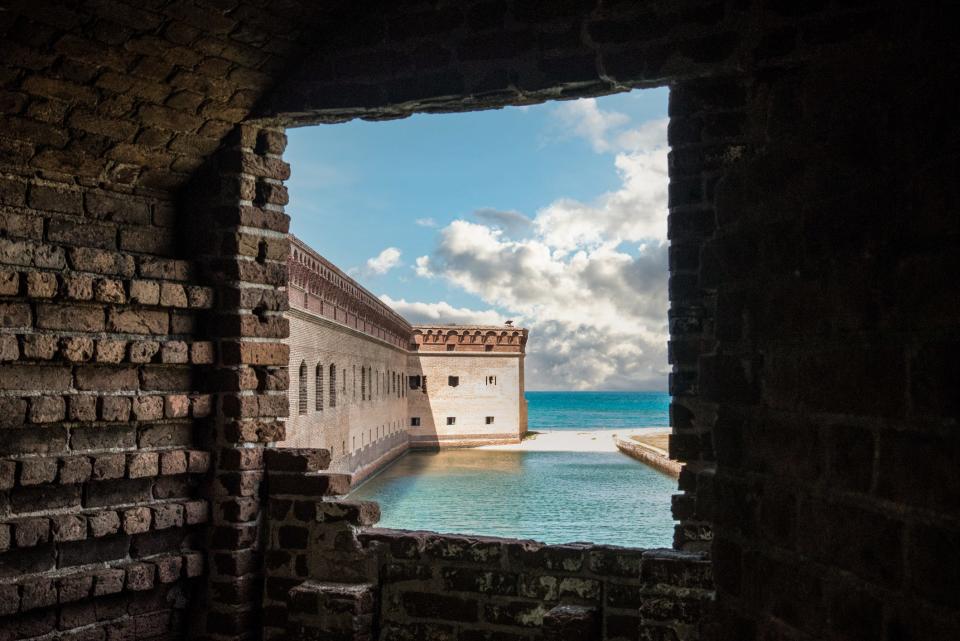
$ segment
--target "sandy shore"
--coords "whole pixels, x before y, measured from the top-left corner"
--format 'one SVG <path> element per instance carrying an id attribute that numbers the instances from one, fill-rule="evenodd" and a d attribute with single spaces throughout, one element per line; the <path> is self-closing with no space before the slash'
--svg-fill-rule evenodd
<path id="1" fill-rule="evenodd" d="M 529 436 L 520 443 L 516 444 L 482 446 L 476 449 L 510 451 L 549 451 L 572 452 L 616 452 L 615 437 L 628 438 L 633 435 L 641 434 L 646 435 L 658 433 L 669 433 L 669 428 L 647 428 L 633 429 L 629 428 L 598 430 L 569 430 L 539 431 Z"/>

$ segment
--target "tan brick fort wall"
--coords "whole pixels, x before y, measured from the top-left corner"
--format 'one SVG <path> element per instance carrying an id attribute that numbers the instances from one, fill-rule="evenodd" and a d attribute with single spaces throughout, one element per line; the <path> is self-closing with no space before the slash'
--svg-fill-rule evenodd
<path id="1" fill-rule="evenodd" d="M 331 469 L 352 474 L 355 485 L 406 450 L 408 446 L 433 448 L 519 441 L 526 429 L 523 362 L 527 330 L 510 326 L 412 326 L 362 286 L 299 239 L 291 236 L 288 264 L 292 278 L 288 287 L 290 335 L 288 339 L 290 390 L 284 447 L 329 449 L 332 457 Z"/>
<path id="2" fill-rule="evenodd" d="M 407 395 L 393 379 L 407 371 L 407 352 L 379 339 L 293 306 L 288 313 L 290 321 L 290 370 L 289 417 L 283 446 L 323 448 L 332 452 L 332 469 L 354 474 L 354 482 L 358 482 L 407 449 L 406 427 L 408 423 Z M 296 300 L 299 289 L 291 286 L 292 300 Z M 336 373 L 331 386 L 331 367 Z M 300 377 L 301 365 L 305 375 L 304 381 Z"/>

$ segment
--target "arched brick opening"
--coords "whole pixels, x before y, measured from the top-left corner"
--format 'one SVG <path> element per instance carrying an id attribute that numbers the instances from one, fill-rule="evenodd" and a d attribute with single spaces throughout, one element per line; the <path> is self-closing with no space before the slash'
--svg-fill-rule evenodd
<path id="1" fill-rule="evenodd" d="M 260 629 L 261 554 L 263 445 L 277 438 L 289 383 L 282 347 L 285 243 L 283 126 L 495 106 L 665 84 L 671 85 L 670 268 L 673 455 L 688 463 L 673 511 L 680 520 L 677 547 L 711 547 L 719 613 L 712 631 L 722 638 L 949 638 L 957 633 L 956 571 L 949 562 L 958 545 L 956 454 L 957 253 L 955 105 L 943 91 L 957 80 L 956 44 L 936 6 L 907 7 L 892 3 L 741 3 L 692 0 L 684 3 L 484 2 L 397 5 L 386 12 L 354 3 L 285 3 L 267 10 L 249 2 L 18 3 L 1 12 L 3 62 L 0 67 L 0 292 L 2 309 L 0 615 L 10 637 L 181 635 L 188 623 L 179 606 L 193 593 L 196 636 L 255 637 Z M 193 591 L 205 557 L 206 587 Z M 519 636 L 538 639 L 551 631 L 534 629 Z"/>

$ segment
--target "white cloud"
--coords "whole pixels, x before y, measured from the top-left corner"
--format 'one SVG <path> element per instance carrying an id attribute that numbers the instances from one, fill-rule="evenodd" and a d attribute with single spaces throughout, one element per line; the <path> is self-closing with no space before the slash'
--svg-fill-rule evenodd
<path id="1" fill-rule="evenodd" d="M 387 247 L 375 257 L 371 258 L 366 261 L 366 271 L 371 274 L 381 275 L 386 273 L 395 267 L 400 264 L 401 251 L 395 247 Z"/>
<path id="2" fill-rule="evenodd" d="M 423 218 L 418 218 L 415 220 L 415 224 L 422 227 L 433 228 L 437 226 L 436 220 L 431 217 L 425 217 Z"/>
<path id="3" fill-rule="evenodd" d="M 613 165 L 620 179 L 619 187 L 590 203 L 561 198 L 540 209 L 531 221 L 516 212 L 474 211 L 474 221 L 456 220 L 440 230 L 436 250 L 416 260 L 415 272 L 421 277 L 440 278 L 482 299 L 487 305 L 513 313 L 531 329 L 527 363 L 529 389 L 665 389 L 669 369 L 666 358 L 667 324 L 667 247 L 666 236 L 667 178 L 666 120 L 651 121 L 631 128 L 623 114 L 601 111 L 594 100 L 580 100 L 557 108 L 572 130 L 589 140 L 596 151 L 613 153 Z"/>
<path id="4" fill-rule="evenodd" d="M 629 117 L 625 114 L 613 111 L 604 111 L 600 109 L 595 98 L 585 98 L 561 103 L 554 112 L 563 125 L 568 128 L 575 134 L 587 140 L 596 152 L 603 152 L 611 150 L 612 146 L 608 136 L 611 131 L 622 127 L 629 123 Z"/>
<path id="5" fill-rule="evenodd" d="M 421 277 L 428 278 L 432 278 L 434 275 L 430 268 L 430 260 L 429 256 L 425 255 L 417 258 L 416 257 L 414 269 L 416 274 Z"/>
<path id="6" fill-rule="evenodd" d="M 379 299 L 389 306 L 413 324 L 421 323 L 454 324 L 473 324 L 498 325 L 504 323 L 505 317 L 495 310 L 474 310 L 467 308 L 457 308 L 444 301 L 433 303 L 407 301 L 403 299 L 393 299 L 387 295 L 381 295 Z"/>

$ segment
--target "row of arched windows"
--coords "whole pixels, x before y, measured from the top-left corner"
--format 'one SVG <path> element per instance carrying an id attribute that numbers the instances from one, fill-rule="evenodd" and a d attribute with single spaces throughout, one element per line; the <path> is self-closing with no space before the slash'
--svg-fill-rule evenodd
<path id="1" fill-rule="evenodd" d="M 361 365 L 361 401 L 371 401 L 375 396 L 395 395 L 398 399 L 406 396 L 407 375 L 398 372 L 374 371 L 372 367 Z M 309 404 L 308 393 L 308 367 L 305 361 L 301 361 L 298 373 L 298 412 L 301 416 L 307 413 Z M 317 363 L 315 369 L 315 389 L 314 410 L 324 411 L 324 365 Z M 327 369 L 328 407 L 333 408 L 337 406 L 337 367 L 332 362 Z M 344 368 L 342 383 L 342 392 L 346 393 L 346 371 Z M 354 365 L 354 389 L 353 394 L 356 399 L 356 370 Z"/>
<path id="2" fill-rule="evenodd" d="M 298 376 L 298 413 L 302 415 L 307 413 L 308 405 L 308 370 L 306 362 L 302 361 L 299 367 Z M 317 362 L 314 373 L 315 381 L 315 394 L 314 405 L 316 411 L 322 411 L 324 407 L 324 366 Z M 329 408 L 337 407 L 337 369 L 335 363 L 330 363 L 328 371 L 328 378 Z"/>

